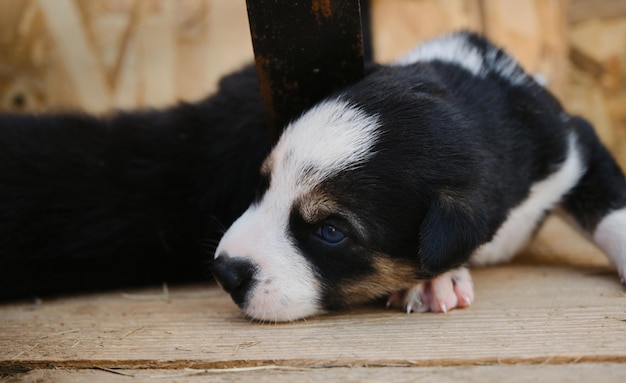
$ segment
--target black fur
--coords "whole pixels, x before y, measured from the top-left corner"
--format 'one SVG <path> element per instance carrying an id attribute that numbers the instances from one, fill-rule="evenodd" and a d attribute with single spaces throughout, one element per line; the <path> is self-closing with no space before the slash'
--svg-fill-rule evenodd
<path id="1" fill-rule="evenodd" d="M 571 121 L 572 127 L 577 133 L 580 140 L 583 144 L 585 160 L 588 165 L 586 171 L 578 185 L 566 196 L 563 202 L 564 209 L 572 215 L 581 228 L 591 233 L 602 218 L 612 211 L 626 206 L 626 180 L 622 171 L 607 149 L 601 143 L 590 124 L 582 118 L 576 118 Z"/>
<path id="2" fill-rule="evenodd" d="M 591 235 L 596 224 L 611 211 L 626 206 L 626 180 L 618 165 L 598 139 L 590 125 L 581 118 L 569 116 L 553 96 L 529 77 L 523 84 L 515 84 L 493 72 L 485 77 L 470 75 L 467 70 L 455 64 L 432 61 L 403 66 L 380 67 L 359 83 L 333 96 L 359 108 L 380 121 L 380 135 L 372 151 L 374 155 L 366 163 L 335 175 L 318 187 L 342 208 L 356 215 L 368 232 L 360 236 L 347 220 L 330 219 L 330 223 L 348 235 L 346 240 L 337 246 L 316 242 L 314 233 L 320 225 L 329 223 L 328 218 L 318 222 L 304 222 L 294 205 L 288 229 L 297 246 L 313 266 L 323 288 L 322 303 L 327 310 L 340 307 L 351 299 L 337 292 L 346 281 L 357 281 L 377 272 L 371 261 L 380 253 L 415 264 L 415 278 L 429 278 L 464 264 L 479 246 L 491 241 L 512 210 L 528 198 L 532 185 L 546 178 L 560 168 L 567 156 L 569 136 L 574 133 L 579 147 L 583 150 L 583 162 L 587 169 L 578 185 L 565 196 L 561 206 Z M 475 35 L 468 35 L 471 42 L 484 50 L 489 46 L 487 41 Z M 504 57 L 504 52 L 498 51 L 497 57 Z"/>
<path id="3" fill-rule="evenodd" d="M 527 197 L 530 185 L 552 174 L 565 159 L 569 127 L 559 119 L 563 111 L 560 105 L 546 90 L 534 83 L 517 87 L 500 78 L 471 76 L 457 65 L 435 62 L 383 68 L 340 96 L 381 119 L 383 133 L 375 148 L 371 166 L 363 167 L 354 172 L 370 172 L 346 178 L 369 178 L 368 188 L 381 191 L 370 191 L 374 199 L 384 198 L 385 203 L 368 203 L 367 209 L 378 209 L 382 211 L 370 212 L 368 222 L 381 221 L 378 216 L 405 222 L 421 222 L 420 235 L 408 231 L 405 237 L 390 241 L 388 237 L 399 235 L 385 232 L 382 237 L 387 244 L 402 244 L 403 248 L 419 248 L 422 271 L 433 275 L 463 264 L 478 245 L 488 242 L 506 218 L 509 211 Z M 397 230 L 397 225 L 383 221 L 377 231 Z M 392 254 L 399 253 L 394 249 L 386 249 Z M 413 240 L 412 247 L 404 243 Z"/>
<path id="4" fill-rule="evenodd" d="M 465 70 L 455 65 L 439 63 L 419 63 L 408 66 L 381 67 L 365 79 L 336 96 L 379 118 L 381 134 L 373 150 L 375 154 L 366 165 L 340 173 L 318 186 L 344 209 L 354 213 L 368 230 L 364 235 L 358 235 L 347 220 L 333 220 L 333 224 L 348 234 L 348 239 L 338 246 L 319 244 L 313 234 L 318 226 L 328 221 L 304 223 L 295 205 L 290 221 L 290 230 L 297 245 L 314 266 L 325 287 L 325 308 L 341 306 L 336 288 L 347 280 L 357 280 L 375 271 L 370 260 L 380 252 L 416 265 L 416 278 L 428 278 L 466 263 L 471 253 L 480 245 L 490 241 L 510 210 L 527 197 L 530 185 L 544 178 L 558 168 L 566 156 L 568 127 L 559 118 L 563 108 L 538 84 L 516 88 L 501 79 L 470 77 Z"/>
<path id="5" fill-rule="evenodd" d="M 249 67 L 223 79 L 216 94 L 196 103 L 179 105 L 170 109 L 122 113 L 100 119 L 79 114 L 35 115 L 0 114 L 0 300 L 151 283 L 203 280 L 215 245 L 221 234 L 252 200 L 261 162 L 269 151 L 271 143 L 266 126 L 254 67 Z"/>

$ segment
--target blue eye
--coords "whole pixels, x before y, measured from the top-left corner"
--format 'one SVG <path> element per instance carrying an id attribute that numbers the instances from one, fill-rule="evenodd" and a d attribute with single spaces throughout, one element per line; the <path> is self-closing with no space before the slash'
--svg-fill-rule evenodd
<path id="1" fill-rule="evenodd" d="M 323 224 L 318 230 L 318 234 L 321 239 L 326 242 L 330 244 L 337 244 L 344 240 L 346 236 L 342 231 L 338 229 L 334 226 L 329 224 Z"/>

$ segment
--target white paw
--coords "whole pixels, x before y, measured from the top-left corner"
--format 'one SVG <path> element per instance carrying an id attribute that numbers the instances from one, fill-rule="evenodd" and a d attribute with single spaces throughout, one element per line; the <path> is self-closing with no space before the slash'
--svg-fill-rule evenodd
<path id="1" fill-rule="evenodd" d="M 398 291 L 392 294 L 387 301 L 387 307 L 397 307 L 406 310 L 407 313 L 416 312 L 426 312 L 428 311 L 445 313 L 455 308 L 461 308 L 469 306 L 473 301 L 474 297 L 473 288 L 473 283 L 468 268 L 462 267 L 442 274 L 426 282 L 420 283 L 406 290 Z"/>
<path id="2" fill-rule="evenodd" d="M 603 218 L 596 228 L 593 237 L 594 240 L 605 253 L 618 270 L 621 283 L 626 285 L 626 237 L 624 234 L 624 229 L 626 226 L 626 207 L 612 212 Z"/>

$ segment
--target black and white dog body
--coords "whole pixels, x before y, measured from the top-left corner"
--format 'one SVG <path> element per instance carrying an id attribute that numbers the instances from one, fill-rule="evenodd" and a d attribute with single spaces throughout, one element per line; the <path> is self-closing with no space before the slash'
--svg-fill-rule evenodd
<path id="1" fill-rule="evenodd" d="M 411 311 L 444 311 L 469 305 L 473 299 L 472 283 L 466 264 L 489 264 L 508 260 L 526 244 L 550 210 L 559 207 L 606 252 L 623 279 L 626 274 L 626 183 L 624 175 L 585 120 L 567 114 L 555 98 L 521 69 L 514 60 L 479 36 L 467 33 L 456 33 L 425 43 L 393 65 L 377 67 L 367 78 L 318 104 L 289 125 L 261 168 L 261 181 L 255 201 L 224 235 L 216 252 L 212 271 L 247 316 L 262 321 L 289 321 L 387 296 L 389 304 Z"/>

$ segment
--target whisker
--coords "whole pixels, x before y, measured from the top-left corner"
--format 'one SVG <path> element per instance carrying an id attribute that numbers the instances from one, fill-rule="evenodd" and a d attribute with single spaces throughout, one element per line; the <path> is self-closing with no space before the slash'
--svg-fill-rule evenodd
<path id="1" fill-rule="evenodd" d="M 211 239 L 213 238 L 209 239 L 202 240 L 198 243 L 201 245 L 218 245 L 220 241 L 215 239 Z"/>
<path id="2" fill-rule="evenodd" d="M 227 229 L 224 225 L 215 215 L 211 215 L 210 217 L 217 225 L 219 230 L 222 235 L 227 231 Z"/>
<path id="3" fill-rule="evenodd" d="M 201 250 L 210 254 L 214 254 L 219 244 L 219 240 L 212 238 L 208 237 L 210 238 L 205 238 L 198 241 L 197 243 L 197 247 Z"/>

